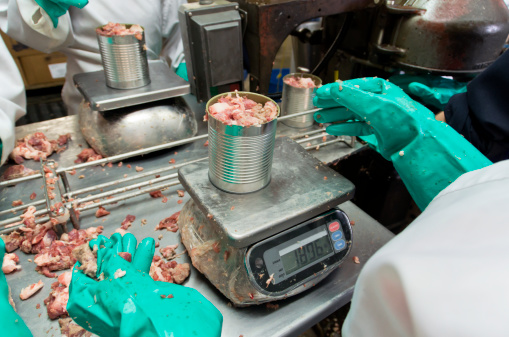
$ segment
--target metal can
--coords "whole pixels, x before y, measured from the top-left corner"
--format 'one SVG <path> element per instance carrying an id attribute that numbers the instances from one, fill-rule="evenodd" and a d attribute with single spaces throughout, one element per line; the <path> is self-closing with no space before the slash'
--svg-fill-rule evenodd
<path id="1" fill-rule="evenodd" d="M 208 115 L 209 155 L 209 179 L 214 186 L 226 192 L 242 194 L 258 191 L 268 185 L 271 179 L 271 172 L 277 122 L 277 118 L 258 126 L 249 126 L 227 125 L 216 119 L 209 114 L 209 106 L 217 102 L 220 98 L 229 94 L 223 93 L 210 99 L 205 107 Z M 279 116 L 279 107 L 274 101 L 267 97 L 259 94 L 248 92 L 237 92 L 240 96 L 244 96 L 258 103 L 264 104 L 268 101 L 272 101 L 278 109 Z"/>
<path id="2" fill-rule="evenodd" d="M 320 78 L 314 75 L 305 73 L 291 73 L 283 77 L 283 86 L 281 108 L 281 115 L 285 116 L 309 110 L 314 109 L 313 101 L 314 95 L 314 88 L 298 88 L 287 84 L 285 80 L 291 77 L 298 77 L 311 78 L 315 84 L 315 87 L 321 86 L 322 82 Z M 300 128 L 304 128 L 312 126 L 314 122 L 313 115 L 311 112 L 310 114 L 287 119 L 281 122 L 291 127 Z"/>
<path id="3" fill-rule="evenodd" d="M 117 89 L 131 89 L 141 87 L 150 83 L 144 31 L 141 34 L 141 39 L 137 38 L 134 34 L 126 35 L 119 35 L 107 36 L 97 33 L 98 40 L 102 62 L 105 74 L 107 86 Z M 126 29 L 130 28 L 131 24 L 126 24 Z"/>

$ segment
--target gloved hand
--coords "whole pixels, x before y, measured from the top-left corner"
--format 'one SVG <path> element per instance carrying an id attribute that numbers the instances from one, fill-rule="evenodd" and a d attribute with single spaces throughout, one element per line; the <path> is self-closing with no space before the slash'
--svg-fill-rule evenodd
<path id="1" fill-rule="evenodd" d="M 55 28 L 57 27 L 58 23 L 58 18 L 63 15 L 67 12 L 70 6 L 74 6 L 80 9 L 84 7 L 88 4 L 88 0 L 35 0 L 40 7 L 48 14 L 52 21 Z"/>
<path id="2" fill-rule="evenodd" d="M 362 78 L 328 84 L 317 89 L 314 101 L 315 106 L 326 109 L 314 113 L 315 120 L 320 123 L 327 123 L 339 121 L 348 121 L 342 124 L 333 124 L 325 130 L 331 135 L 368 136 L 376 138 L 376 149 L 386 160 L 391 160 L 417 205 L 423 210 L 439 192 L 464 173 L 490 165 L 490 161 L 453 129 L 445 123 L 435 120 L 433 113 L 420 104 L 414 101 L 398 87 L 380 78 Z"/>
<path id="3" fill-rule="evenodd" d="M 414 95 L 420 98 L 424 104 L 433 106 L 443 111 L 452 96 L 456 94 L 466 92 L 468 82 L 460 82 L 438 76 L 428 75 L 419 76 L 407 75 L 396 75 L 389 78 L 389 81 L 395 84 L 404 90 L 408 94 Z"/>
<path id="4" fill-rule="evenodd" d="M 10 336 L 25 337 L 31 337 L 32 335 L 30 331 L 21 318 L 15 311 L 9 302 L 9 291 L 7 282 L 4 274 L 0 267 L 0 326 L 2 330 Z M 3 258 L 5 253 L 5 246 L 4 242 L 0 237 L 0 264 L 3 262 Z"/>
<path id="5" fill-rule="evenodd" d="M 67 307 L 70 316 L 82 327 L 100 336 L 114 337 L 141 336 L 172 336 L 176 337 L 193 336 L 221 336 L 222 315 L 207 299 L 194 289 L 170 283 L 155 281 L 148 275 L 155 247 L 153 238 L 145 238 L 136 249 L 136 238 L 131 234 L 121 235 L 116 233 L 109 239 L 101 235 L 89 243 L 91 248 L 97 247 L 98 277 L 103 274 L 104 280 L 96 281 L 77 269 L 79 262 L 73 268 Z M 128 252 L 132 257 L 132 262 L 128 262 L 117 253 Z"/>

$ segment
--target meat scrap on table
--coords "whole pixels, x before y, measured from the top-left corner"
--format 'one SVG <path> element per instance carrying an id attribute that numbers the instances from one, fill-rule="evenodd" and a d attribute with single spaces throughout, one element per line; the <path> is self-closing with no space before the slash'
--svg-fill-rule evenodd
<path id="1" fill-rule="evenodd" d="M 44 160 L 54 152 L 59 153 L 66 149 L 65 145 L 72 135 L 68 134 L 59 136 L 58 140 L 50 140 L 41 132 L 36 132 L 16 141 L 16 146 L 9 156 L 18 164 L 23 163 L 24 159 L 32 159 L 38 161 L 41 159 Z"/>
<path id="2" fill-rule="evenodd" d="M 95 161 L 103 158 L 102 155 L 98 154 L 94 149 L 90 148 L 86 148 L 81 151 L 77 156 L 77 159 L 73 162 L 77 163 L 81 163 Z"/>
<path id="3" fill-rule="evenodd" d="M 156 226 L 155 230 L 160 230 L 165 229 L 169 231 L 175 232 L 179 229 L 177 223 L 180 212 L 180 210 L 169 217 L 164 219 Z"/>
<path id="4" fill-rule="evenodd" d="M 164 258 L 168 260 L 172 259 L 177 256 L 175 251 L 178 247 L 180 245 L 176 244 L 174 245 L 169 245 L 163 248 L 160 248 L 159 251 Z"/>
<path id="5" fill-rule="evenodd" d="M 3 274 L 8 274 L 21 269 L 21 266 L 16 264 L 19 263 L 19 258 L 17 254 L 15 253 L 11 253 L 9 254 L 5 254 L 3 258 L 2 269 Z"/>
<path id="6" fill-rule="evenodd" d="M 62 337 L 91 337 L 92 333 L 86 330 L 77 324 L 70 318 L 69 317 L 67 318 L 59 319 L 60 330 L 62 335 Z"/>
<path id="7" fill-rule="evenodd" d="M 41 289 L 44 285 L 40 279 L 38 283 L 36 283 L 32 284 L 22 289 L 20 295 L 20 299 L 25 300 L 31 297 L 32 296 Z"/>
<path id="8" fill-rule="evenodd" d="M 167 197 L 162 194 L 161 190 L 156 190 L 148 193 L 153 198 L 162 198 L 162 202 L 165 203 L 168 201 Z"/>
<path id="9" fill-rule="evenodd" d="M 189 275 L 190 271 L 190 265 L 187 263 L 179 264 L 175 261 L 164 262 L 164 260 L 159 256 L 155 255 L 153 258 L 149 274 L 155 281 L 162 281 L 171 283 L 182 284 Z"/>
<path id="10" fill-rule="evenodd" d="M 121 225 L 121 229 L 126 230 L 130 227 L 135 220 L 137 218 L 133 215 L 127 215 L 125 219 L 122 221 Z"/>
<path id="11" fill-rule="evenodd" d="M 68 313 L 66 309 L 67 303 L 69 299 L 69 287 L 72 277 L 72 273 L 69 271 L 61 274 L 58 278 L 58 280 L 51 285 L 51 291 L 48 297 L 44 300 L 44 304 L 46 305 L 49 318 L 53 320 L 62 317 L 67 317 Z"/>
<path id="12" fill-rule="evenodd" d="M 23 165 L 13 165 L 8 168 L 3 174 L 1 178 L 1 180 L 10 180 L 28 176 L 36 174 L 38 174 L 40 171 L 27 168 Z"/>

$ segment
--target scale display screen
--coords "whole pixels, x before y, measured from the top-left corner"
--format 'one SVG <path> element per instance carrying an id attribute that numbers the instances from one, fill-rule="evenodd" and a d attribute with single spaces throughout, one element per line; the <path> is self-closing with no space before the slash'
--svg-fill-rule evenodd
<path id="1" fill-rule="evenodd" d="M 294 244 L 279 251 L 279 253 L 286 275 L 290 275 L 298 272 L 308 266 L 328 256 L 333 252 L 333 248 L 330 242 L 327 231 L 325 229 L 300 242 Z"/>

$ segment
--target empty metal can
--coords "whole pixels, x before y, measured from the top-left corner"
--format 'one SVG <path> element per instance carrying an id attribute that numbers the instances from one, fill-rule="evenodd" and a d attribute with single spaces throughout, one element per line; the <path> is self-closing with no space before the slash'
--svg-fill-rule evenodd
<path id="1" fill-rule="evenodd" d="M 313 101 L 315 88 L 300 88 L 289 85 L 285 82 L 291 77 L 297 77 L 310 78 L 314 81 L 315 87 L 321 86 L 322 82 L 320 78 L 314 75 L 305 73 L 292 73 L 283 77 L 283 86 L 281 108 L 281 115 L 285 116 L 309 110 L 314 109 Z M 291 127 L 300 128 L 304 128 L 312 126 L 314 122 L 313 113 L 293 118 L 285 119 L 282 123 Z"/>
<path id="2" fill-rule="evenodd" d="M 119 35 L 105 36 L 97 32 L 98 39 L 101 57 L 106 79 L 106 85 L 112 88 L 119 89 L 131 89 L 141 87 L 150 83 L 144 31 L 141 31 L 141 39 L 139 34 Z M 125 24 L 127 29 L 133 25 Z"/>
<path id="3" fill-rule="evenodd" d="M 225 93 L 211 98 L 206 105 L 206 111 L 208 115 L 209 155 L 209 178 L 212 184 L 223 191 L 241 194 L 254 192 L 263 188 L 269 184 L 271 177 L 271 172 L 277 122 L 277 118 L 258 126 L 250 126 L 226 125 L 209 114 L 209 106 L 217 102 L 219 98 L 229 94 Z M 239 96 L 244 96 L 258 103 L 264 104 L 268 101 L 272 101 L 280 112 L 277 104 L 269 98 L 259 94 L 248 92 L 238 92 Z"/>

